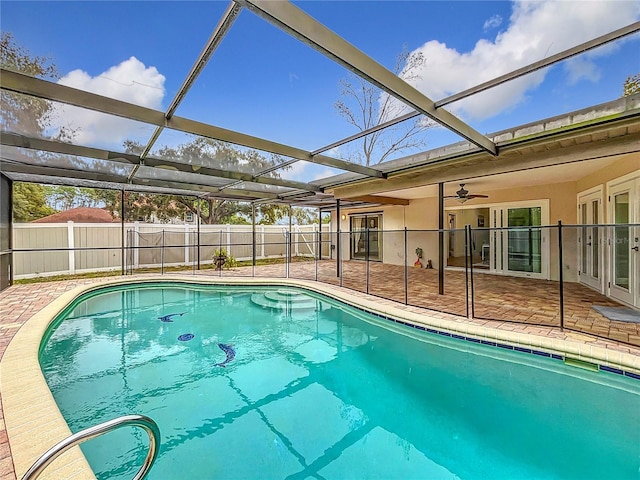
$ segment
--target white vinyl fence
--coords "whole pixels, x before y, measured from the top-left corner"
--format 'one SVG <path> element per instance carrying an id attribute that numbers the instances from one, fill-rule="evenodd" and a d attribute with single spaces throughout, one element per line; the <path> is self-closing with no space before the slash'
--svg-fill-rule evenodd
<path id="1" fill-rule="evenodd" d="M 118 270 L 122 269 L 122 228 L 120 223 L 105 224 L 68 222 L 59 224 L 26 223 L 13 225 L 14 275 L 15 279 L 101 271 Z M 238 260 L 250 260 L 252 256 L 252 225 L 201 225 L 199 243 L 197 225 L 148 224 L 136 222 L 124 224 L 125 268 L 129 269 L 187 265 L 194 266 L 198 259 L 198 243 L 200 247 L 200 264 L 211 264 L 214 253 L 221 248 Z M 258 259 L 284 257 L 287 252 L 286 233 L 289 225 L 256 225 L 256 255 Z M 291 237 L 291 255 L 316 257 L 318 225 L 293 225 Z M 331 237 L 328 225 L 322 225 L 322 256 L 328 256 L 330 251 L 329 238 Z"/>

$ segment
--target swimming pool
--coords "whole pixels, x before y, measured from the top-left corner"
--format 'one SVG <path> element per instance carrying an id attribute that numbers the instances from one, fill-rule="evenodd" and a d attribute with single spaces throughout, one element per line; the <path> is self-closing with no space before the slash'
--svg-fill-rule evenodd
<path id="1" fill-rule="evenodd" d="M 640 464 L 640 381 L 602 372 L 593 372 L 566 365 L 560 360 L 448 338 L 389 322 L 315 293 L 289 288 L 158 285 L 110 287 L 87 295 L 72 304 L 52 326 L 43 341 L 40 360 L 45 377 L 62 412 L 73 431 L 128 413 L 142 413 L 155 419 L 162 432 L 160 455 L 148 478 L 564 478 L 636 478 Z M 144 433 L 121 430 L 84 444 L 83 450 L 99 478 L 132 478 L 146 452 Z"/>

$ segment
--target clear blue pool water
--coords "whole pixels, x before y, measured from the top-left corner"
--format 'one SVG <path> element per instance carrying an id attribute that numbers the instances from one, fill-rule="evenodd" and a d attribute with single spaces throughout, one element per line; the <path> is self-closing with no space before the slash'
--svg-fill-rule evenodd
<path id="1" fill-rule="evenodd" d="M 149 479 L 446 479 L 638 479 L 640 474 L 640 381 L 604 372 L 593 372 L 565 365 L 562 361 L 441 337 L 373 317 L 340 303 L 303 290 L 212 286 L 157 286 L 109 288 L 74 302 L 52 326 L 42 345 L 40 359 L 45 378 L 73 432 L 130 412 L 148 415 L 160 425 L 162 445 Z M 147 435 L 139 429 L 122 429 L 83 444 L 83 450 L 99 479 L 131 479 L 146 455 Z M 232 345 L 235 355 L 224 367 L 214 366 L 228 358 L 218 344 Z M 189 341 L 177 339 L 186 334 L 194 335 Z"/>

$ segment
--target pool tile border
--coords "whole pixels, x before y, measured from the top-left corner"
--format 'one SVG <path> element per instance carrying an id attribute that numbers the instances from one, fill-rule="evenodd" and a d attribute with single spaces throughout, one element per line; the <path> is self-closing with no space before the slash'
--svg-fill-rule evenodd
<path id="1" fill-rule="evenodd" d="M 364 312 L 371 314 L 379 318 L 429 333 L 466 341 L 505 349 L 559 360 L 564 362 L 566 356 L 519 346 L 511 345 L 457 334 L 442 330 L 438 330 L 404 321 L 393 317 L 374 312 L 368 309 L 352 306 L 352 307 Z M 599 370 L 635 379 L 640 381 L 640 374 L 614 367 L 605 364 L 595 363 Z"/>
<path id="2" fill-rule="evenodd" d="M 41 340 L 51 322 L 68 305 L 82 294 L 112 286 L 146 283 L 179 283 L 197 285 L 220 285 L 291 286 L 322 294 L 385 320 L 432 334 L 563 361 L 568 358 L 594 363 L 600 371 L 640 380 L 640 356 L 581 343 L 477 325 L 456 317 L 435 312 L 426 314 L 399 308 L 391 304 L 381 303 L 379 299 L 373 300 L 333 286 L 305 280 L 274 278 L 221 278 L 166 275 L 162 277 L 133 277 L 79 286 L 63 294 L 33 316 L 20 328 L 7 348 L 0 364 L 0 386 L 7 432 L 17 477 L 21 478 L 34 461 L 54 443 L 67 437 L 71 433 L 55 402 L 40 369 L 38 353 Z M 95 479 L 93 472 L 78 446 L 61 456 L 40 477 L 46 479 L 72 478 L 77 479 Z M 36 435 L 43 424 L 47 426 L 47 435 Z M 34 402 L 23 402 L 28 396 Z"/>
<path id="3" fill-rule="evenodd" d="M 384 315 L 374 313 L 358 307 L 353 307 L 364 312 L 370 313 L 382 319 L 396 323 L 419 330 L 434 334 L 466 341 L 505 349 L 538 356 L 550 358 L 557 360 L 564 361 L 566 357 L 558 354 L 546 352 L 528 348 L 505 344 L 461 335 L 425 327 L 421 325 L 417 325 Z M 600 364 L 595 364 L 598 368 L 598 370 L 640 380 L 640 374 L 635 373 L 606 365 Z"/>

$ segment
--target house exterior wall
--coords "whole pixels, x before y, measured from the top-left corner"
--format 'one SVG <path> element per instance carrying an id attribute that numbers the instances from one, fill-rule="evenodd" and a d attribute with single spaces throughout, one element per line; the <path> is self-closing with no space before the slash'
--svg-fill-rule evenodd
<path id="1" fill-rule="evenodd" d="M 487 208 L 490 205 L 527 201 L 548 200 L 549 206 L 549 225 L 555 226 L 559 220 L 565 225 L 574 225 L 579 223 L 576 206 L 578 193 L 598 185 L 604 185 L 609 181 L 639 169 L 640 154 L 628 155 L 577 181 L 571 181 L 527 187 L 510 188 L 484 192 L 475 192 L 489 195 L 489 199 L 475 200 L 473 204 L 466 203 L 462 212 L 471 214 L 480 206 Z M 349 214 L 383 211 L 383 230 L 408 230 L 408 260 L 413 261 L 415 247 L 422 247 L 424 252 L 423 263 L 430 258 L 434 267 L 438 269 L 438 238 L 436 232 L 420 232 L 416 230 L 436 230 L 438 226 L 438 200 L 434 197 L 412 200 L 409 206 L 392 206 L 362 209 L 356 211 L 342 210 L 346 217 L 341 223 L 342 232 L 347 232 L 349 228 Z M 568 227 L 563 229 L 563 251 L 564 269 L 563 273 L 565 281 L 574 282 L 578 280 L 578 271 L 577 227 Z M 384 235 L 383 258 L 384 263 L 404 264 L 404 238 L 399 234 L 390 233 Z M 556 281 L 559 277 L 557 238 L 557 229 L 549 229 L 548 240 L 549 244 L 550 278 Z M 349 240 L 347 235 L 343 235 L 342 242 L 343 258 L 349 258 Z M 455 206 L 451 202 L 447 202 L 445 208 Z M 474 222 L 463 222 L 464 218 L 459 217 L 461 224 Z M 524 173 L 535 175 L 535 171 Z"/>
<path id="2" fill-rule="evenodd" d="M 583 192 L 597 186 L 602 186 L 604 196 L 606 193 L 606 183 L 631 173 L 640 171 L 640 153 L 635 153 L 622 156 L 615 162 L 602 168 L 598 171 L 584 177 L 576 182 L 576 193 Z M 604 207 L 603 211 L 604 219 L 604 223 L 610 223 L 611 221 L 608 217 L 609 213 L 609 209 Z M 579 221 L 576 218 L 576 223 Z"/>

